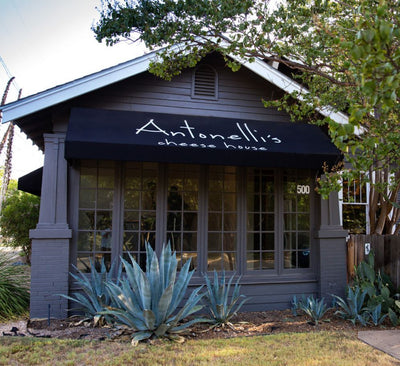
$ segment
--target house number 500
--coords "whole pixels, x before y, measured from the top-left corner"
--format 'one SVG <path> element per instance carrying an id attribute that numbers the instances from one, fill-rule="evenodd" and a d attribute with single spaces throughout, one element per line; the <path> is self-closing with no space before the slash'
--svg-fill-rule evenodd
<path id="1" fill-rule="evenodd" d="M 310 186 L 308 185 L 297 185 L 297 194 L 310 194 Z"/>

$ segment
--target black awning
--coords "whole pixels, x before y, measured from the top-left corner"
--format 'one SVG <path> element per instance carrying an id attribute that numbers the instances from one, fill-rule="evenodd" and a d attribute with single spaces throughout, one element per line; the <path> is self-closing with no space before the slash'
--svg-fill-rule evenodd
<path id="1" fill-rule="evenodd" d="M 329 138 L 318 126 L 300 123 L 249 120 L 241 118 L 234 119 L 138 112 L 73 108 L 71 114 L 65 144 L 65 158 L 70 159 L 97 159 L 183 163 L 269 167 L 321 168 L 325 161 L 330 167 L 340 159 L 341 153 L 332 143 Z"/>
<path id="2" fill-rule="evenodd" d="M 41 196 L 41 189 L 42 181 L 43 167 L 40 168 L 29 173 L 23 176 L 18 179 L 18 190 L 33 194 L 37 196 Z"/>

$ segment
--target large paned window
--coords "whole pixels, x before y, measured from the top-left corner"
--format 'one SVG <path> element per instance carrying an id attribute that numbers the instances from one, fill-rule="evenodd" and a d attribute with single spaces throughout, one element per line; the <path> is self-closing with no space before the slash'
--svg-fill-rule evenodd
<path id="1" fill-rule="evenodd" d="M 199 167 L 184 165 L 170 165 L 167 174 L 167 224 L 166 231 L 167 240 L 171 245 L 172 249 L 176 251 L 180 266 L 184 264 L 189 258 L 192 258 L 191 266 L 193 268 L 197 267 L 197 245 L 198 223 L 199 195 Z"/>
<path id="2" fill-rule="evenodd" d="M 310 178 L 295 171 L 285 171 L 283 179 L 283 215 L 284 223 L 283 227 L 284 243 L 284 268 L 310 268 L 310 263 L 311 235 L 310 229 L 310 201 L 311 187 Z"/>
<path id="3" fill-rule="evenodd" d="M 113 208 L 115 185 L 115 168 L 113 162 L 82 162 L 80 174 L 80 182 L 77 239 L 77 267 L 82 271 L 88 271 L 90 268 L 90 261 L 98 265 L 103 257 L 106 263 L 111 262 L 113 225 Z"/>
<path id="4" fill-rule="evenodd" d="M 206 271 L 232 271 L 240 274 L 253 273 L 274 276 L 294 271 L 302 271 L 312 268 L 312 218 L 311 213 L 313 190 L 311 174 L 305 171 L 252 168 L 240 168 L 228 166 L 207 166 L 184 164 L 172 164 L 129 162 L 82 161 L 80 165 L 78 217 L 75 222 L 76 234 L 77 266 L 80 270 L 90 269 L 90 260 L 99 264 L 103 258 L 108 266 L 114 258 L 133 256 L 141 266 L 145 267 L 145 243 L 149 242 L 155 250 L 159 251 L 163 243 L 169 242 L 176 253 L 180 267 L 191 257 L 191 266 L 199 276 Z"/>
<path id="5" fill-rule="evenodd" d="M 352 234 L 367 234 L 368 221 L 367 210 L 368 206 L 367 185 L 360 175 L 360 179 L 346 180 L 342 180 L 342 212 L 343 228 L 347 230 Z"/>
<path id="6" fill-rule="evenodd" d="M 237 185 L 236 168 L 232 167 L 209 167 L 208 192 L 208 251 L 207 270 L 225 270 L 232 271 L 236 270 L 237 236 Z"/>
<path id="7" fill-rule="evenodd" d="M 274 174 L 273 170 L 257 169 L 250 169 L 247 181 L 247 239 L 246 254 L 247 252 L 246 266 L 247 270 L 263 270 L 275 268 L 275 211 Z"/>
<path id="8" fill-rule="evenodd" d="M 158 175 L 157 164 L 151 163 L 127 163 L 124 171 L 125 175 L 123 182 L 123 236 L 122 243 L 123 257 L 127 257 L 129 252 L 141 265 L 145 266 L 145 243 L 148 242 L 155 248 L 156 233 L 156 221 L 157 217 L 156 213 L 157 201 L 157 185 Z"/>

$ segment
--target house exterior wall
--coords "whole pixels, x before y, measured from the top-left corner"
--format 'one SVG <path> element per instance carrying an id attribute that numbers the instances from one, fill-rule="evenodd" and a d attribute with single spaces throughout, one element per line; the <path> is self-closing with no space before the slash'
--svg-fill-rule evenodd
<path id="1" fill-rule="evenodd" d="M 66 122 L 64 113 L 56 113 L 54 117 L 54 134 L 45 135 L 45 164 L 43 176 L 42 195 L 40 219 L 37 228 L 31 232 L 32 244 L 31 318 L 47 318 L 50 308 L 50 317 L 64 318 L 71 304 L 59 294 L 69 295 L 75 287 L 68 275 L 76 261 L 77 249 L 77 217 L 79 201 L 79 162 L 73 162 L 69 167 L 63 157 Z M 161 80 L 147 72 L 60 105 L 59 110 L 67 111 L 72 107 L 79 107 L 176 114 L 183 115 L 220 117 L 240 119 L 269 120 L 277 122 L 287 122 L 290 118 L 284 113 L 276 110 L 263 108 L 262 99 L 269 99 L 281 93 L 279 89 L 263 81 L 246 69 L 233 73 L 224 67 L 220 59 L 213 57 L 206 61 L 212 63 L 218 74 L 218 100 L 192 98 L 192 70 L 186 71 L 169 82 Z M 311 267 L 305 270 L 295 270 L 270 276 L 256 271 L 242 277 L 242 293 L 252 298 L 245 305 L 243 309 L 249 311 L 288 308 L 293 295 L 329 296 L 332 292 L 342 294 L 346 282 L 345 259 L 345 233 L 339 225 L 337 211 L 337 197 L 332 196 L 329 201 L 321 201 L 315 196 L 312 205 L 312 239 L 313 261 Z M 196 278 L 192 284 L 200 283 L 202 278 Z"/>

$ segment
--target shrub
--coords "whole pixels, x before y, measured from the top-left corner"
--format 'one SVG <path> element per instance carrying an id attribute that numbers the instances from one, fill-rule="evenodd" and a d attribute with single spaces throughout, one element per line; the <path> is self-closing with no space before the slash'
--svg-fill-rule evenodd
<path id="1" fill-rule="evenodd" d="M 122 262 L 126 272 L 126 277 L 118 284 L 108 282 L 107 286 L 116 303 L 115 307 L 106 309 L 102 314 L 112 316 L 116 322 L 127 326 L 138 331 L 133 335 L 132 344 L 136 344 L 141 340 L 153 337 L 166 337 L 172 339 L 183 339 L 178 335 L 195 323 L 208 320 L 201 318 L 195 318 L 182 324 L 182 320 L 200 310 L 202 306 L 198 304 L 203 295 L 199 294 L 201 287 L 194 290 L 185 302 L 184 298 L 189 283 L 194 271 L 189 271 L 190 259 L 181 268 L 177 280 L 177 265 L 176 252 L 172 253 L 169 244 L 163 247 L 159 261 L 150 245 L 146 243 L 146 274 L 140 267 L 131 255 L 130 258 L 131 264 L 122 258 Z"/>
<path id="2" fill-rule="evenodd" d="M 298 303 L 298 308 L 302 310 L 305 314 L 309 316 L 315 324 L 316 325 L 318 325 L 318 323 L 323 317 L 329 308 L 327 308 L 327 306 L 323 298 L 319 300 L 314 298 L 313 296 L 310 296 L 306 298 L 303 297 Z"/>
<path id="3" fill-rule="evenodd" d="M 375 325 L 380 325 L 387 316 L 393 325 L 397 325 L 399 320 L 396 312 L 400 310 L 395 299 L 394 287 L 389 277 L 380 271 L 375 271 L 374 264 L 374 255 L 371 251 L 367 258 L 355 267 L 355 275 L 351 284 L 347 290 L 347 300 L 334 296 L 339 300 L 338 304 L 341 309 L 337 314 L 350 320 L 355 324 L 358 320 L 361 324 L 366 325 L 369 319 Z"/>
<path id="4" fill-rule="evenodd" d="M 4 239 L 5 245 L 13 247 L 20 247 L 25 255 L 28 264 L 30 264 L 31 245 L 31 241 L 29 237 L 29 230 L 35 228 L 38 222 L 39 216 L 39 208 L 40 198 L 31 194 L 19 191 L 15 189 L 11 191 L 11 193 L 6 199 L 3 205 L 0 218 L 0 232 Z"/>
<path id="5" fill-rule="evenodd" d="M 240 295 L 240 284 L 239 286 L 240 276 L 236 282 L 229 302 L 229 292 L 235 275 L 232 275 L 227 283 L 224 270 L 219 280 L 216 270 L 214 270 L 214 279 L 212 283 L 206 274 L 204 276 L 206 283 L 207 290 L 204 297 L 205 301 L 206 309 L 211 317 L 211 322 L 217 326 L 226 324 L 231 325 L 230 321 L 233 316 L 236 315 L 239 310 L 248 299 L 244 295 Z M 239 302 L 240 298 L 244 298 L 240 303 Z"/>
<path id="6" fill-rule="evenodd" d="M 119 266 L 118 272 L 114 280 L 115 272 L 115 261 L 108 272 L 103 259 L 101 260 L 99 272 L 96 268 L 97 266 L 90 259 L 90 277 L 84 272 L 79 271 L 74 265 L 74 267 L 78 274 L 70 273 L 70 274 L 74 279 L 83 291 L 83 293 L 79 292 L 73 293 L 71 297 L 63 294 L 60 295 L 78 304 L 80 306 L 75 310 L 82 310 L 87 319 L 93 319 L 95 326 L 103 324 L 105 322 L 111 322 L 111 318 L 108 318 L 100 313 L 108 308 L 106 307 L 115 305 L 115 302 L 109 292 L 107 287 L 107 283 L 119 283 L 121 274 L 121 266 Z"/>
<path id="7" fill-rule="evenodd" d="M 5 319 L 14 317 L 26 313 L 29 307 L 29 299 L 30 297 L 27 285 L 29 282 L 29 276 L 26 272 L 24 267 L 12 264 L 17 257 L 15 255 L 9 254 L 3 251 L 0 251 L 0 319 Z"/>
<path id="8" fill-rule="evenodd" d="M 354 291 L 351 287 L 347 287 L 347 295 L 346 300 L 336 295 L 332 295 L 337 299 L 336 305 L 340 308 L 335 314 L 336 314 L 343 318 L 351 321 L 355 325 L 357 321 L 365 326 L 367 322 L 366 318 L 366 314 L 363 307 L 365 299 L 367 292 L 364 290 L 363 292 L 358 286 Z"/>
<path id="9" fill-rule="evenodd" d="M 394 291 L 393 284 L 388 276 L 380 271 L 375 271 L 374 266 L 374 256 L 373 252 L 370 252 L 367 258 L 358 265 L 355 269 L 355 275 L 351 285 L 353 289 L 360 288 L 361 292 L 366 292 L 364 307 L 371 309 L 375 309 L 380 303 L 383 312 L 388 313 L 389 308 L 395 308 Z"/>

